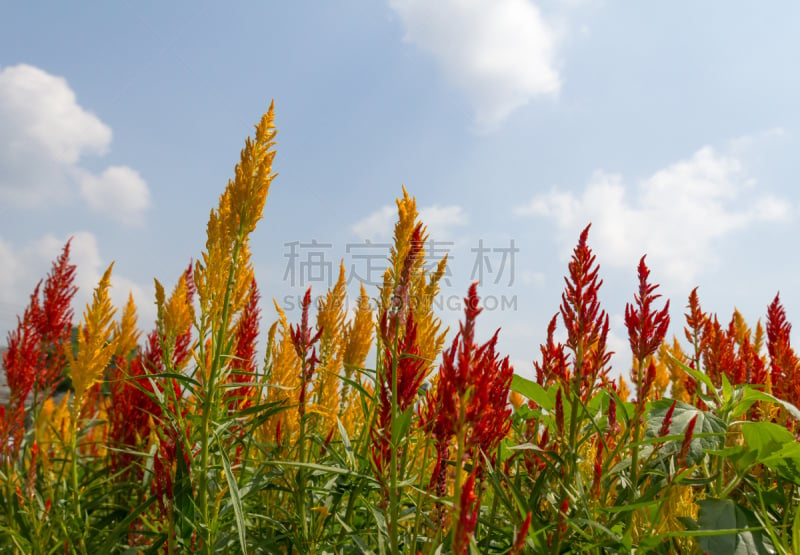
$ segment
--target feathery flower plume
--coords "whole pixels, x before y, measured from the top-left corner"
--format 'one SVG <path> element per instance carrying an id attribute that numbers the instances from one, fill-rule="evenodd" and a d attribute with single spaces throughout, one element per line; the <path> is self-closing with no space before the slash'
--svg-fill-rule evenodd
<path id="1" fill-rule="evenodd" d="M 439 283 L 446 269 L 447 258 L 446 256 L 433 268 L 427 270 L 424 245 L 428 238 L 425 226 L 419 221 L 416 201 L 403 187 L 403 197 L 397 199 L 398 219 L 394 231 L 394 241 L 390 252 L 389 263 L 380 290 L 378 310 L 378 321 L 382 323 L 384 314 L 398 308 L 398 303 L 402 304 L 403 310 L 413 313 L 417 328 L 417 337 L 420 357 L 428 361 L 427 373 L 433 369 L 434 361 L 442 349 L 445 339 L 445 331 L 440 331 L 441 321 L 433 314 L 433 302 L 439 290 Z M 398 321 L 393 323 L 400 334 L 404 331 L 404 323 Z"/>
<path id="2" fill-rule="evenodd" d="M 309 308 L 311 304 L 311 290 L 309 286 L 302 302 L 302 310 L 301 323 L 290 328 L 290 336 L 297 355 L 302 364 L 301 377 L 301 385 L 299 395 L 299 413 L 301 420 L 306 412 L 307 389 L 312 380 L 318 361 L 315 344 L 319 339 L 322 332 L 321 328 L 314 334 L 309 322 Z"/>
<path id="3" fill-rule="evenodd" d="M 638 268 L 639 290 L 634 297 L 634 304 L 626 304 L 625 315 L 625 324 L 628 331 L 629 341 L 634 359 L 634 368 L 631 376 L 636 392 L 638 403 L 643 403 L 648 396 L 649 391 L 655 380 L 656 367 L 645 363 L 656 352 L 663 341 L 669 326 L 669 300 L 660 311 L 654 308 L 653 304 L 661 295 L 654 293 L 659 285 L 648 283 L 649 272 L 644 255 L 640 260 Z"/>
<path id="4" fill-rule="evenodd" d="M 39 399 L 47 398 L 62 379 L 65 362 L 62 345 L 70 342 L 73 314 L 71 303 L 77 291 L 74 281 L 76 266 L 69 263 L 71 237 L 65 245 L 61 254 L 54 263 L 44 283 L 41 309 L 38 314 L 39 321 L 37 326 L 40 338 L 40 351 L 44 358 L 39 372 L 36 386 L 40 391 Z"/>
<path id="5" fill-rule="evenodd" d="M 696 425 L 698 414 L 696 414 L 690 421 L 685 432 L 684 438 L 682 442 L 678 457 L 678 466 L 682 466 L 685 465 L 689 450 L 693 437 L 694 430 Z"/>
<path id="6" fill-rule="evenodd" d="M 239 387 L 231 390 L 227 395 L 229 399 L 228 403 L 229 411 L 236 412 L 251 406 L 254 394 L 253 385 L 256 369 L 256 343 L 259 332 L 260 310 L 258 303 L 260 299 L 260 295 L 255 278 L 251 283 L 249 299 L 239 318 L 236 330 L 235 341 L 235 369 L 229 374 L 228 378 L 231 383 L 243 384 Z"/>
<path id="7" fill-rule="evenodd" d="M 669 434 L 672 418 L 677 402 L 677 400 L 673 400 L 673 402 L 665 415 L 660 428 L 659 433 L 659 437 L 663 437 Z"/>
<path id="8" fill-rule="evenodd" d="M 590 223 L 581 234 L 569 265 L 569 277 L 565 277 L 566 288 L 563 294 L 560 310 L 567 332 L 566 346 L 573 354 L 573 379 L 584 401 L 591 397 L 596 387 L 607 380 L 608 364 L 611 354 L 605 350 L 609 328 L 609 317 L 600 307 L 598 292 L 602 282 L 598 276 L 599 267 L 596 263 L 596 258 L 587 244 L 588 233 L 591 225 Z"/>
<path id="9" fill-rule="evenodd" d="M 476 492 L 476 472 L 472 471 L 469 475 L 463 486 L 459 501 L 459 516 L 454 533 L 453 540 L 453 553 L 461 555 L 465 555 L 469 553 L 469 544 L 477 523 L 480 504 L 480 499 Z"/>
<path id="10" fill-rule="evenodd" d="M 514 543 L 509 551 L 509 555 L 521 555 L 525 546 L 525 541 L 526 541 L 531 522 L 532 512 L 529 511 L 519 530 L 516 535 Z"/>
<path id="11" fill-rule="evenodd" d="M 639 290 L 634 297 L 635 305 L 626 304 L 625 315 L 625 324 L 628 330 L 630 346 L 634 356 L 640 360 L 644 360 L 655 353 L 665 337 L 670 322 L 669 313 L 669 299 L 661 310 L 655 310 L 652 304 L 662 295 L 654 293 L 659 285 L 647 283 L 650 271 L 645 262 L 645 255 L 640 260 L 638 268 Z"/>
<path id="12" fill-rule="evenodd" d="M 554 335 L 557 323 L 558 314 L 555 314 L 548 325 L 546 343 L 540 346 L 542 357 L 541 363 L 534 361 L 533 364 L 536 371 L 536 377 L 538 385 L 548 386 L 554 383 L 567 383 L 569 380 L 569 372 L 567 360 L 567 356 L 561 343 L 556 343 L 554 339 Z"/>
<path id="13" fill-rule="evenodd" d="M 770 358 L 770 370 L 773 392 L 777 397 L 796 404 L 800 398 L 800 363 L 790 343 L 791 326 L 786 317 L 786 312 L 780 301 L 779 293 L 768 307 L 766 329 L 768 350 Z"/>
<path id="14" fill-rule="evenodd" d="M 73 426 L 77 424 L 77 419 L 83 407 L 89 389 L 98 383 L 116 350 L 117 339 L 112 339 L 114 328 L 113 316 L 116 310 L 112 305 L 109 297 L 110 279 L 113 262 L 105 272 L 93 294 L 93 299 L 84 312 L 83 323 L 79 324 L 77 336 L 77 354 L 73 354 L 72 346 L 65 346 L 64 350 L 68 365 L 74 391 L 72 410 Z"/>
<path id="15" fill-rule="evenodd" d="M 236 315 L 243 310 L 249 298 L 254 272 L 250 258 L 249 239 L 262 215 L 271 183 L 275 176 L 272 170 L 275 151 L 274 103 L 255 127 L 255 139 L 247 138 L 234 174 L 220 198 L 218 208 L 211 212 L 208 223 L 206 249 L 194 266 L 193 280 L 197 290 L 200 318 L 198 324 L 198 358 L 202 361 L 209 360 L 208 376 L 215 384 L 218 377 L 223 375 L 232 358 L 231 345 L 221 338 L 235 335 Z M 205 392 L 213 396 L 215 389 Z M 214 337 L 211 342 L 206 342 L 213 333 Z M 207 354 L 207 344 L 212 352 Z"/>
<path id="16" fill-rule="evenodd" d="M 313 387 L 312 402 L 309 410 L 318 414 L 326 420 L 325 425 L 332 431 L 336 426 L 336 418 L 343 401 L 340 397 L 339 378 L 343 363 L 346 338 L 346 275 L 344 263 L 341 262 L 337 281 L 324 297 L 319 299 L 317 305 L 317 328 L 321 333 L 319 343 L 319 351 L 320 367 Z"/>
<path id="17" fill-rule="evenodd" d="M 459 433 L 463 436 L 463 458 L 472 460 L 479 474 L 483 464 L 478 453 L 493 454 L 499 443 L 509 430 L 511 410 L 508 406 L 508 394 L 513 372 L 507 356 L 500 361 L 496 353 L 497 331 L 488 342 L 480 346 L 474 343 L 475 319 L 481 311 L 477 294 L 477 283 L 472 283 L 465 301 L 465 318 L 450 348 L 444 352 L 434 391 L 427 394 L 426 401 L 421 409 L 421 426 L 429 428 L 436 443 L 437 459 L 429 487 L 443 497 L 447 469 L 445 462 L 449 455 L 451 442 Z M 463 461 L 458 461 L 456 472 L 458 471 Z"/>
<path id="18" fill-rule="evenodd" d="M 3 365 L 6 371 L 7 384 L 9 391 L 9 407 L 3 418 L 3 432 L 0 436 L 0 454 L 13 445 L 18 447 L 24 431 L 25 406 L 31 393 L 35 392 L 37 403 L 41 403 L 50 395 L 62 378 L 65 364 L 64 348 L 70 341 L 73 312 L 71 308 L 71 302 L 77 290 L 74 284 L 75 266 L 69 263 L 71 238 L 65 245 L 60 256 L 55 260 L 42 288 L 42 282 L 36 285 L 22 318 L 18 318 L 17 327 L 9 333 L 7 342 L 8 348 L 3 355 Z"/>
<path id="19" fill-rule="evenodd" d="M 268 371 L 266 402 L 271 403 L 280 402 L 293 405 L 298 397 L 300 389 L 303 384 L 302 378 L 304 362 L 299 358 L 292 339 L 292 330 L 285 313 L 276 301 L 273 305 L 278 313 L 278 319 L 271 328 L 270 334 L 274 337 L 279 333 L 278 339 L 272 342 L 268 349 L 269 364 Z M 294 442 L 296 435 L 299 430 L 299 411 L 282 411 L 269 417 L 260 431 L 262 439 L 265 443 L 274 442 L 278 444 Z M 279 434 L 284 441 L 277 441 Z"/>

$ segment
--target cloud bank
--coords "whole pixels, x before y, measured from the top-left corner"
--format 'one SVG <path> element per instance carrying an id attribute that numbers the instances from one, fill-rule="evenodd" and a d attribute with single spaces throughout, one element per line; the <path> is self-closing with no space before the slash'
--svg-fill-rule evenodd
<path id="1" fill-rule="evenodd" d="M 519 215 L 549 218 L 555 223 L 559 240 L 566 256 L 584 226 L 591 221 L 593 242 L 602 245 L 603 261 L 614 266 L 632 268 L 642 254 L 647 253 L 649 262 L 660 266 L 666 278 L 680 285 L 690 285 L 702 268 L 717 263 L 714 246 L 722 237 L 758 223 L 786 220 L 792 208 L 787 201 L 756 189 L 756 183 L 746 175 L 740 160 L 735 157 L 718 153 L 711 146 L 704 146 L 687 159 L 675 162 L 633 185 L 628 185 L 621 174 L 596 171 L 584 189 L 579 192 L 555 190 L 533 197 L 526 205 L 514 210 Z"/>
<path id="2" fill-rule="evenodd" d="M 33 66 L 22 64 L 0 69 L 0 201 L 25 209 L 57 205 L 76 198 L 82 198 L 90 209 L 130 224 L 139 223 L 150 204 L 150 194 L 146 183 L 136 171 L 126 166 L 111 166 L 99 175 L 94 175 L 79 164 L 87 156 L 102 156 L 108 152 L 113 137 L 110 127 L 78 104 L 76 96 L 64 78 L 55 76 Z"/>
<path id="3" fill-rule="evenodd" d="M 561 86 L 561 79 L 555 63 L 556 36 L 535 4 L 527 0 L 390 0 L 389 5 L 400 16 L 406 31 L 405 40 L 433 56 L 449 80 L 462 89 L 474 107 L 476 127 L 482 131 L 490 130 L 501 124 L 511 113 L 536 97 L 557 95 Z"/>

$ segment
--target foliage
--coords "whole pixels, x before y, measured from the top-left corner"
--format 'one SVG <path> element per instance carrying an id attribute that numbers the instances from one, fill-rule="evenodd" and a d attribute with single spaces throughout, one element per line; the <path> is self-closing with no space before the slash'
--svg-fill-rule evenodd
<path id="1" fill-rule="evenodd" d="M 206 251 L 179 276 L 170 293 L 155 280 L 157 319 L 153 330 L 142 336 L 132 297 L 119 313 L 110 303 L 111 267 L 104 274 L 80 321 L 73 327 L 74 266 L 69 263 L 69 242 L 9 337 L 3 360 L 11 393 L 8 405 L 0 409 L 0 551 L 11 553 L 498 553 L 791 553 L 799 550 L 800 412 L 793 405 L 800 387 L 800 361 L 790 345 L 790 325 L 778 296 L 768 307 L 766 325 L 749 328 L 737 311 L 727 326 L 702 310 L 696 289 L 688 298 L 684 343 L 668 339 L 669 301 L 662 303 L 643 256 L 637 268 L 639 288 L 624 312 L 631 350 L 631 396 L 623 379 L 613 380 L 608 349 L 609 318 L 598 302 L 602 283 L 586 226 L 569 263 L 564 293 L 534 366 L 535 380 L 523 379 L 497 351 L 498 331 L 482 342 L 475 335 L 475 323 L 482 309 L 476 284 L 466 293 L 464 318 L 449 344 L 433 304 L 447 259 L 431 267 L 425 253 L 427 234 L 412 197 L 403 189 L 388 268 L 373 302 L 364 289 L 354 311 L 347 311 L 345 271 L 314 307 L 310 289 L 303 299 L 301 321 L 293 325 L 281 309 L 266 334 L 264 363 L 256 361 L 261 317 L 249 238 L 262 214 L 272 180 L 275 136 L 273 107 L 258 123 L 208 223 Z M 559 324 L 564 326 L 564 343 L 557 342 Z"/>

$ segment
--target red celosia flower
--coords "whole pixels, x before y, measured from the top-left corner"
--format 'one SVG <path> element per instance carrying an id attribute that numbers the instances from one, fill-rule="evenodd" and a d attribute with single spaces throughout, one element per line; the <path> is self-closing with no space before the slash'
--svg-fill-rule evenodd
<path id="1" fill-rule="evenodd" d="M 790 343 L 791 324 L 787 320 L 785 310 L 781 304 L 778 294 L 768 308 L 766 330 L 768 351 L 770 356 L 771 374 L 773 392 L 777 397 L 796 404 L 800 398 L 800 376 L 799 361 Z"/>
<path id="2" fill-rule="evenodd" d="M 700 362 L 696 359 L 699 355 L 700 344 L 704 328 L 708 320 L 708 316 L 700 307 L 697 287 L 695 287 L 690 294 L 688 308 L 689 312 L 684 314 L 687 324 L 684 328 L 684 332 L 687 339 L 692 345 L 695 351 L 695 361 Z"/>
<path id="3" fill-rule="evenodd" d="M 655 353 L 663 341 L 669 325 L 670 320 L 668 312 L 669 306 L 668 300 L 660 311 L 651 306 L 661 296 L 655 292 L 659 285 L 647 283 L 650 272 L 645 263 L 645 259 L 643 255 L 638 266 L 639 292 L 634 296 L 635 304 L 626 304 L 625 315 L 625 323 L 628 330 L 629 341 L 632 352 L 637 364 L 632 373 L 632 380 L 636 387 L 637 403 L 642 404 L 647 397 L 655 376 L 655 367 L 652 363 L 644 376 L 645 360 Z"/>
<path id="4" fill-rule="evenodd" d="M 609 431 L 614 433 L 618 430 L 617 413 L 617 406 L 616 399 L 613 395 L 609 397 L 608 411 L 607 415 Z M 611 390 L 616 393 L 616 384 L 612 382 L 610 386 Z"/>
<path id="5" fill-rule="evenodd" d="M 497 333 L 484 345 L 478 347 L 474 342 L 474 320 L 481 310 L 478 306 L 477 283 L 473 283 L 465 300 L 465 320 L 451 346 L 443 354 L 443 359 L 439 369 L 438 383 L 435 391 L 427 396 L 427 402 L 422 415 L 422 426 L 431 426 L 438 443 L 448 443 L 460 426 L 464 425 L 466 456 L 474 457 L 478 450 L 488 454 L 493 452 L 510 427 L 510 411 L 507 400 L 513 370 L 507 357 L 499 361 L 496 351 Z"/>
<path id="6" fill-rule="evenodd" d="M 236 329 L 235 342 L 235 368 L 228 378 L 232 382 L 246 384 L 229 392 L 229 409 L 234 412 L 245 408 L 251 405 L 252 391 L 252 385 L 256 370 L 256 344 L 259 332 L 260 309 L 258 305 L 260 295 L 254 278 L 250 287 L 250 293 L 248 301 L 241 315 Z"/>
<path id="7" fill-rule="evenodd" d="M 690 421 L 687 427 L 683 441 L 678 456 L 678 462 L 679 466 L 683 466 L 685 464 L 689 451 L 690 446 L 692 441 L 697 419 L 699 415 L 697 413 Z"/>
<path id="8" fill-rule="evenodd" d="M 563 438 L 564 432 L 564 414 L 562 392 L 561 388 L 558 388 L 555 404 L 555 414 L 556 428 L 559 434 L 559 436 Z"/>
<path id="9" fill-rule="evenodd" d="M 73 314 L 70 304 L 77 290 L 74 284 L 75 266 L 69 263 L 70 241 L 65 244 L 62 253 L 54 263 L 42 287 L 42 283 L 37 284 L 31 297 L 30 302 L 16 328 L 8 336 L 8 349 L 3 358 L 10 398 L 9 409 L 0 451 L 7 449 L 10 443 L 18 446 L 24 429 L 25 404 L 32 391 L 36 388 L 39 403 L 48 397 L 61 379 L 65 363 L 63 346 L 70 341 Z M 40 302 L 40 289 L 43 296 Z"/>
<path id="10" fill-rule="evenodd" d="M 677 400 L 673 400 L 673 402 L 665 415 L 660 428 L 659 433 L 659 437 L 663 437 L 669 434 L 672 418 L 677 402 Z"/>
<path id="11" fill-rule="evenodd" d="M 652 305 L 661 295 L 654 293 L 659 285 L 647 283 L 650 272 L 645 263 L 645 258 L 643 255 L 638 266 L 639 292 L 634 296 L 635 306 L 627 303 L 625 311 L 625 323 L 628 330 L 630 346 L 634 356 L 639 360 L 643 361 L 658 350 L 667 332 L 670 320 L 668 312 L 669 304 L 669 299 L 660 311 L 654 309 Z"/>
<path id="12" fill-rule="evenodd" d="M 596 449 L 595 458 L 593 465 L 593 475 L 592 494 L 595 499 L 599 498 L 603 467 L 603 462 L 602 455 L 603 457 L 604 444 L 598 440 Z"/>
<path id="13" fill-rule="evenodd" d="M 417 327 L 413 318 L 413 313 L 409 312 L 406 319 L 405 332 L 397 345 L 398 359 L 395 367 L 392 350 L 388 345 L 384 349 L 384 368 L 379 385 L 377 428 L 373 430 L 373 438 L 376 443 L 374 454 L 378 467 L 382 468 L 390 457 L 391 421 L 392 371 L 396 372 L 397 410 L 400 415 L 411 407 L 424 380 L 428 362 L 419 356 L 419 348 L 417 342 Z"/>
<path id="14" fill-rule="evenodd" d="M 509 555 L 521 555 L 524 548 L 531 522 L 532 512 L 528 512 L 526 517 L 517 534 L 513 545 L 509 552 Z"/>
<path id="15" fill-rule="evenodd" d="M 322 333 L 321 327 L 314 334 L 309 322 L 309 310 L 311 303 L 311 288 L 309 287 L 305 294 L 301 305 L 302 307 L 301 323 L 290 328 L 290 337 L 296 352 L 302 363 L 301 378 L 301 384 L 298 409 L 301 419 L 305 416 L 307 388 L 313 377 L 314 372 L 319 361 L 314 344 L 318 341 Z"/>
<path id="16" fill-rule="evenodd" d="M 558 314 L 555 314 L 548 325 L 546 343 L 540 346 L 540 350 L 542 355 L 542 363 L 535 361 L 533 363 L 536 373 L 537 383 L 545 387 L 555 382 L 564 383 L 568 383 L 569 379 L 569 371 L 567 363 L 567 358 L 563 345 L 554 341 L 554 334 L 557 323 Z"/>
<path id="17" fill-rule="evenodd" d="M 562 296 L 560 311 L 567 330 L 567 338 L 566 345 L 574 354 L 572 379 L 579 388 L 582 399 L 588 399 L 598 384 L 606 382 L 607 366 L 612 353 L 606 351 L 606 343 L 609 330 L 609 320 L 607 314 L 601 310 L 598 298 L 598 292 L 602 282 L 598 277 L 599 267 L 595 264 L 596 258 L 587 244 L 587 240 L 590 224 L 583 230 L 569 265 L 569 277 L 565 278 L 566 289 Z"/>
<path id="18" fill-rule="evenodd" d="M 569 496 L 565 496 L 559 508 L 558 521 L 558 532 L 559 538 L 563 538 L 567 531 L 567 526 L 566 519 L 569 512 Z"/>
<path id="19" fill-rule="evenodd" d="M 476 473 L 474 470 L 469 476 L 463 485 L 459 501 L 459 517 L 456 527 L 453 540 L 453 553 L 461 555 L 466 555 L 469 551 L 469 543 L 477 523 L 480 503 L 480 499 L 475 490 L 475 483 Z"/>

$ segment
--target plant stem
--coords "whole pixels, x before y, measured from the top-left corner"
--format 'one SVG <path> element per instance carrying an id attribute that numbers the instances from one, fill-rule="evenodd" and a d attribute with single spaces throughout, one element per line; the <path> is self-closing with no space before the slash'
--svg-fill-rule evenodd
<path id="1" fill-rule="evenodd" d="M 390 505 L 390 521 L 389 526 L 391 553 L 394 555 L 399 554 L 398 533 L 398 498 L 397 483 L 398 479 L 397 458 L 397 446 L 399 438 L 395 438 L 395 424 L 398 418 L 398 407 L 397 403 L 398 385 L 398 376 L 397 343 L 395 338 L 395 343 L 393 347 L 391 385 L 392 389 L 391 394 L 390 450 L 391 455 L 389 503 Z"/>
<path id="2" fill-rule="evenodd" d="M 198 502 L 202 519 L 203 548 L 206 552 L 210 552 L 213 538 L 212 526 L 210 521 L 208 495 L 209 448 L 210 436 L 210 418 L 216 396 L 216 379 L 222 356 L 223 346 L 228 326 L 227 321 L 229 316 L 231 292 L 233 288 L 238 259 L 243 239 L 244 231 L 240 226 L 232 254 L 223 303 L 221 318 L 217 330 L 212 330 L 212 334 L 216 331 L 216 337 L 212 343 L 212 351 L 213 357 L 207 380 L 204 382 L 205 387 L 200 432 L 200 465 L 198 492 L 199 498 Z"/>

